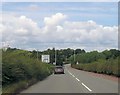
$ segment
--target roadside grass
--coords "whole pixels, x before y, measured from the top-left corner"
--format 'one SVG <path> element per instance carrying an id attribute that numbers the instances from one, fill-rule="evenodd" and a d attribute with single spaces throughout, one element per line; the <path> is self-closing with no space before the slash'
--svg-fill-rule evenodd
<path id="1" fill-rule="evenodd" d="M 2 95 L 7 95 L 5 94 L 9 95 L 12 95 L 17 93 L 23 89 L 27 88 L 28 84 L 28 82 L 26 81 L 19 81 L 21 82 L 11 84 L 6 86 L 3 86 L 2 91 Z"/>
<path id="2" fill-rule="evenodd" d="M 34 78 L 35 79 L 25 80 L 24 81 L 22 80 L 16 83 L 13 83 L 9 85 L 3 87 L 2 91 L 2 95 L 15 95 L 19 93 L 23 90 L 28 88 L 30 86 L 38 82 L 39 81 L 41 80 L 37 80 Z"/>

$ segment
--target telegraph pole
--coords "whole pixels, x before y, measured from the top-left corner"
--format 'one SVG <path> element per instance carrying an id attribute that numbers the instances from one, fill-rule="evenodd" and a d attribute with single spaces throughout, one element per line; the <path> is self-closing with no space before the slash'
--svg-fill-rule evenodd
<path id="1" fill-rule="evenodd" d="M 74 63 L 75 61 L 75 49 L 74 51 Z"/>
<path id="2" fill-rule="evenodd" d="M 37 61 L 38 59 L 38 48 L 37 50 Z"/>
<path id="3" fill-rule="evenodd" d="M 56 49 L 55 51 L 55 65 L 56 63 Z"/>

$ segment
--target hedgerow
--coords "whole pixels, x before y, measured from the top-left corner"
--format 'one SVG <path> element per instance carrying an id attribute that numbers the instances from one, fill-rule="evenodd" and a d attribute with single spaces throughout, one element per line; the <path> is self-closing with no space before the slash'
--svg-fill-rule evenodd
<path id="1" fill-rule="evenodd" d="M 119 57 L 115 58 L 117 59 L 113 59 L 105 60 L 101 59 L 97 61 L 95 61 L 91 63 L 85 63 L 75 64 L 71 64 L 72 67 L 80 70 L 83 70 L 91 72 L 100 73 L 104 74 L 113 75 L 119 77 L 120 77 L 120 70 L 118 66 L 120 65 L 120 63 L 117 61 L 119 61 Z"/>
<path id="2" fill-rule="evenodd" d="M 12 85 L 13 87 L 13 84 L 17 89 L 23 87 L 23 86 L 16 87 L 18 85 L 14 85 L 17 84 L 18 82 L 21 86 L 22 81 L 27 82 L 23 84 L 27 84 L 27 86 L 31 84 L 33 83 L 31 82 L 36 82 L 40 80 L 42 80 L 51 74 L 52 74 L 52 65 L 44 63 L 43 63 L 39 60 L 35 59 L 37 58 L 32 58 L 27 55 L 30 54 L 29 51 L 21 50 L 8 50 L 6 51 L 2 51 L 2 78 L 3 94 L 5 90 L 5 92 L 7 92 L 6 89 L 7 87 L 8 89 L 7 90 L 9 90 Z M 15 88 L 14 91 L 16 91 Z M 13 92 L 11 92 L 11 93 L 15 93 Z M 14 90 L 10 90 L 12 91 Z M 9 92 L 11 91 L 8 91 Z"/>

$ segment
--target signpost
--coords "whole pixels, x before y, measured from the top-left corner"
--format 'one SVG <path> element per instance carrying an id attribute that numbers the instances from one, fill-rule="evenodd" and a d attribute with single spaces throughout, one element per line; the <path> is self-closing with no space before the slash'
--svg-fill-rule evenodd
<path id="1" fill-rule="evenodd" d="M 78 60 L 76 64 L 78 65 L 79 64 Z"/>

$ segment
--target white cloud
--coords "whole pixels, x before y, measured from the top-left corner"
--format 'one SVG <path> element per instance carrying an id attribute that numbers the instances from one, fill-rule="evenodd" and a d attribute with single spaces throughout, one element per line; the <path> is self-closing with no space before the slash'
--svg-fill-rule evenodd
<path id="1" fill-rule="evenodd" d="M 21 44 L 23 45 L 27 43 L 31 37 L 32 37 L 39 34 L 40 30 L 36 22 L 32 21 L 33 20 L 24 16 L 17 17 L 12 15 L 4 14 L 3 13 L 2 25 L 0 25 L 2 27 L 1 29 L 3 30 L 0 30 L 2 33 L 2 41 L 4 42 L 8 42 L 9 40 L 9 44 L 15 46 L 19 45 L 17 44 Z"/>
<path id="2" fill-rule="evenodd" d="M 56 25 L 60 23 L 60 22 L 66 18 L 66 15 L 65 15 L 61 13 L 55 13 L 57 14 L 50 16 L 52 17 L 45 17 L 44 20 L 45 25 L 50 26 Z"/>
<path id="3" fill-rule="evenodd" d="M 28 30 L 23 28 L 18 29 L 16 30 L 16 34 L 23 35 L 27 35 L 28 34 Z"/>
<path id="4" fill-rule="evenodd" d="M 36 22 L 29 18 L 23 15 L 24 16 L 17 16 L 5 14 L 3 14 L 4 16 L 2 23 L 1 25 L 0 23 L 1 30 L 3 35 L 2 36 L 2 40 L 3 42 L 7 42 L 9 41 L 11 46 L 18 47 L 25 48 L 41 48 L 41 49 L 49 47 L 54 47 L 54 46 L 62 48 L 71 47 L 73 48 L 78 47 L 83 47 L 87 50 L 91 49 L 116 48 L 117 48 L 118 42 L 118 27 L 116 26 L 111 27 L 109 26 L 105 26 L 99 25 L 95 22 L 91 20 L 84 22 L 74 22 L 68 21 L 66 20 L 67 16 L 61 13 L 57 13 L 49 17 L 45 17 L 44 20 L 44 25 L 43 27 L 39 27 L 39 26 Z M 42 42 L 46 42 L 47 43 L 42 43 Z"/>

